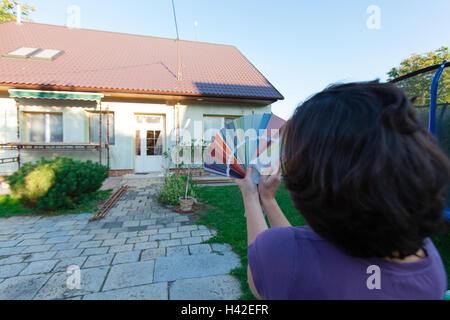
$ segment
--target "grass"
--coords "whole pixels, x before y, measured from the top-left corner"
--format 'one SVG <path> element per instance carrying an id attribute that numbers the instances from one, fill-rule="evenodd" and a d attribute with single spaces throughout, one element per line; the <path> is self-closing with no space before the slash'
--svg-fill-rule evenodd
<path id="1" fill-rule="evenodd" d="M 248 286 L 247 279 L 247 267 L 248 263 L 247 254 L 247 242 L 246 221 L 244 215 L 244 207 L 241 195 L 237 186 L 223 186 L 221 187 L 205 187 L 199 188 L 197 195 L 200 201 L 204 204 L 196 214 L 198 223 L 217 230 L 217 235 L 208 241 L 208 243 L 228 243 L 232 246 L 234 251 L 238 254 L 241 260 L 242 267 L 232 270 L 231 274 L 237 277 L 241 284 L 242 293 L 241 300 L 251 300 L 255 299 Z M 286 190 L 281 186 L 276 195 L 277 202 L 285 215 L 292 225 L 297 226 L 305 225 L 305 222 L 293 205 Z M 438 249 L 444 262 L 448 277 L 450 278 L 450 234 L 438 236 L 433 238 L 434 243 Z"/>
<path id="2" fill-rule="evenodd" d="M 71 214 L 88 213 L 95 212 L 101 202 L 106 200 L 109 196 L 113 190 L 107 190 L 105 191 L 99 191 L 88 194 L 72 209 L 59 210 L 51 212 L 44 212 L 40 211 L 35 208 L 30 208 L 25 206 L 20 200 L 9 195 L 0 195 L 0 218 L 4 218 L 21 215 L 22 216 L 47 215 L 51 214 L 52 215 Z"/>

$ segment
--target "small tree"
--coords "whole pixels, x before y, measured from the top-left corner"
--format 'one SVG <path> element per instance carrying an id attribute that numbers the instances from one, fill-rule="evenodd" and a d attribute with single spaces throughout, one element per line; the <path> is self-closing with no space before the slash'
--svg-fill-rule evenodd
<path id="1" fill-rule="evenodd" d="M 179 153 L 177 155 L 181 160 L 185 156 L 185 152 L 189 152 L 191 157 L 187 163 L 183 162 L 174 161 L 172 151 L 169 147 L 168 151 L 162 154 L 169 164 L 165 169 L 165 182 L 159 195 L 158 200 L 163 203 L 173 205 L 177 203 L 179 198 L 187 199 L 189 197 L 195 197 L 196 190 L 196 186 L 191 177 L 191 172 L 193 167 L 192 161 L 196 152 L 196 149 L 200 148 L 202 152 L 205 146 L 203 142 L 200 144 L 195 144 L 196 140 L 192 140 L 189 144 L 182 144 L 175 146 L 175 150 Z M 173 167 L 179 169 L 187 169 L 187 174 L 176 175 L 170 173 L 170 168 Z"/>
<path id="2" fill-rule="evenodd" d="M 400 66 L 392 68 L 388 73 L 388 80 L 392 80 L 399 77 L 421 69 L 430 66 L 443 63 L 445 61 L 450 61 L 450 55 L 448 47 L 442 47 L 434 51 L 428 52 L 424 54 L 414 54 L 400 63 Z M 410 78 L 404 81 L 397 82 L 396 85 L 404 90 L 409 97 L 416 97 L 415 105 L 428 105 L 430 101 L 429 93 L 432 80 L 436 71 L 429 72 Z M 447 67 L 441 77 L 438 92 L 438 103 L 445 103 L 450 101 L 450 71 Z"/>

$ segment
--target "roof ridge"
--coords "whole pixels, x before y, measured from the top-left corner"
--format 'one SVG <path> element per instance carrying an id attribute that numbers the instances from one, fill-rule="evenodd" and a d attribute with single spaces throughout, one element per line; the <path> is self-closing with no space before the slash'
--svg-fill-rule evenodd
<path id="1" fill-rule="evenodd" d="M 127 36 L 131 36 L 149 38 L 164 40 L 178 40 L 175 38 L 168 38 L 156 36 L 147 35 L 130 33 L 119 32 L 113 31 L 93 29 L 83 28 L 74 28 L 75 30 L 79 30 L 93 32 L 97 32 L 113 34 Z M 235 45 L 209 42 L 199 41 L 187 40 L 179 39 L 179 41 L 184 42 L 199 44 L 213 45 L 218 46 L 223 46 L 237 48 Z M 23 21 L 22 23 L 23 25 L 30 24 L 60 28 L 68 29 L 71 30 L 67 26 L 50 24 L 46 23 L 41 23 L 29 21 Z M 5 24 L 16 24 L 16 21 L 11 20 L 6 22 L 0 23 L 0 25 Z"/>

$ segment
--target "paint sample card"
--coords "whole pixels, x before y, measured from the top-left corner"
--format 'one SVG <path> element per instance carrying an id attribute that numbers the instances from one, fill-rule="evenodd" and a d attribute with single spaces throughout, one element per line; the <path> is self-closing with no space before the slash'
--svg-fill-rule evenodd
<path id="1" fill-rule="evenodd" d="M 245 178 L 246 169 L 250 165 L 255 168 L 252 179 L 258 184 L 260 175 L 270 174 L 278 169 L 280 156 L 280 147 L 281 137 L 280 130 L 286 122 L 282 119 L 272 114 L 256 114 L 247 116 L 237 119 L 232 122 L 227 124 L 225 128 L 220 129 L 206 152 L 204 169 L 208 172 L 228 177 L 237 178 Z"/>

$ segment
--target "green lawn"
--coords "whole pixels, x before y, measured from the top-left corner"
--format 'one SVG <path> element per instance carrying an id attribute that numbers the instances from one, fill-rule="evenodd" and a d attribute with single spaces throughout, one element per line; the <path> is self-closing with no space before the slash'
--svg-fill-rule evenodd
<path id="1" fill-rule="evenodd" d="M 56 215 L 67 214 L 88 213 L 92 213 L 96 211 L 100 203 L 108 198 L 112 190 L 108 190 L 104 191 L 99 191 L 86 195 L 86 197 L 72 209 L 68 210 L 60 210 L 53 212 L 40 212 L 36 209 L 27 207 L 22 204 L 20 200 L 15 198 L 8 195 L 0 195 L 0 218 L 4 218 L 12 216 L 21 215 L 26 215 L 30 216 L 43 214 L 44 215 Z"/>
<path id="2" fill-rule="evenodd" d="M 242 198 L 239 190 L 237 186 L 224 186 L 222 187 L 205 187 L 199 188 L 197 196 L 201 202 L 205 204 L 196 215 L 199 219 L 197 223 L 205 225 L 218 231 L 217 236 L 207 241 L 210 243 L 228 243 L 232 245 L 234 251 L 240 256 L 242 267 L 234 269 L 231 273 L 237 277 L 241 283 L 243 294 L 242 299 L 255 299 L 248 286 L 247 279 L 247 244 L 246 221 L 244 215 L 244 208 Z M 293 206 L 287 191 L 281 186 L 276 196 L 279 205 L 292 225 L 300 226 L 306 224 Z M 450 279 L 450 234 L 436 237 L 433 240 L 438 249 L 445 264 L 448 276 Z"/>

